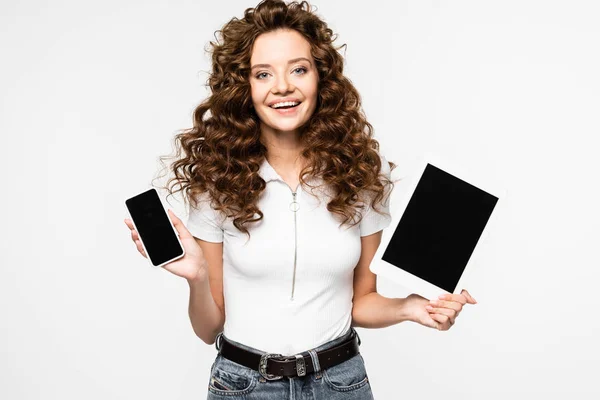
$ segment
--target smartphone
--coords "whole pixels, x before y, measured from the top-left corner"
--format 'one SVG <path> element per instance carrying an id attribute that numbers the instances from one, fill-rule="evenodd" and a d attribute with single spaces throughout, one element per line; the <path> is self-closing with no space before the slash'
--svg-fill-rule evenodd
<path id="1" fill-rule="evenodd" d="M 125 200 L 125 203 L 131 217 L 133 224 L 139 235 L 143 247 L 152 265 L 160 267 L 185 256 L 185 252 L 180 240 L 178 234 L 162 204 L 156 189 L 153 188 Z"/>

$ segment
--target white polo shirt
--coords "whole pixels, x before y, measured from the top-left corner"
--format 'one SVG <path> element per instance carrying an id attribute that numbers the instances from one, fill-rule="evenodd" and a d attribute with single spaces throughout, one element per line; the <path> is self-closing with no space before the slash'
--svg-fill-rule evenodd
<path id="1" fill-rule="evenodd" d="M 361 223 L 351 228 L 346 225 L 340 228 L 340 221 L 326 207 L 330 194 L 320 187 L 313 190 L 321 201 L 310 195 L 311 187 L 298 186 L 294 201 L 293 191 L 265 159 L 258 172 L 267 184 L 257 205 L 264 214 L 262 221 L 247 224 L 251 238 L 234 227 L 232 219 L 212 209 L 206 194 L 197 208 L 190 209 L 186 226 L 193 236 L 209 242 L 223 242 L 223 288 L 226 318 L 223 333 L 227 338 L 265 352 L 292 355 L 317 347 L 342 335 L 350 329 L 353 291 L 353 274 L 361 253 L 361 238 L 386 228 L 391 222 L 391 217 L 379 214 L 366 205 Z M 380 154 L 383 174 L 390 178 L 390 168 L 384 156 Z M 320 177 L 308 182 L 312 185 L 323 183 Z M 389 212 L 389 199 L 380 209 Z"/>

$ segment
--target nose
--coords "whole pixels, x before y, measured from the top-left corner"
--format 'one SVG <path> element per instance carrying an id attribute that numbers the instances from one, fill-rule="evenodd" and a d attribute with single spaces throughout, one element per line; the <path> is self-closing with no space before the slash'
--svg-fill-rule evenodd
<path id="1" fill-rule="evenodd" d="M 294 89 L 293 85 L 290 83 L 286 74 L 282 74 L 274 80 L 274 84 L 272 90 L 276 93 L 284 93 L 293 91 Z"/>

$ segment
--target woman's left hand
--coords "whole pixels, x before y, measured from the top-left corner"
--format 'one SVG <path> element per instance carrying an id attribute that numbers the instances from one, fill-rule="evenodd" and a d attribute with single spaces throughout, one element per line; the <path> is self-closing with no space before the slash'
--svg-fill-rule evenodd
<path id="1" fill-rule="evenodd" d="M 460 294 L 446 294 L 442 295 L 437 299 L 428 300 L 416 294 L 412 294 L 407 297 L 404 307 L 407 307 L 406 311 L 412 321 L 419 323 L 425 326 L 444 331 L 449 329 L 455 322 L 462 309 L 465 304 L 476 304 L 476 301 L 464 288 Z"/>

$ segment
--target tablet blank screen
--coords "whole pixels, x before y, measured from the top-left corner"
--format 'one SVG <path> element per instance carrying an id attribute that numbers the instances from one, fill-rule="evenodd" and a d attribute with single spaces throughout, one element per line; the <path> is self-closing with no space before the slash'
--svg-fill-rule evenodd
<path id="1" fill-rule="evenodd" d="M 498 200 L 498 198 L 428 163 L 381 259 L 391 264 L 425 280 L 451 293 L 453 292 L 486 225 Z"/>

